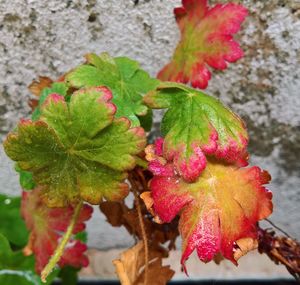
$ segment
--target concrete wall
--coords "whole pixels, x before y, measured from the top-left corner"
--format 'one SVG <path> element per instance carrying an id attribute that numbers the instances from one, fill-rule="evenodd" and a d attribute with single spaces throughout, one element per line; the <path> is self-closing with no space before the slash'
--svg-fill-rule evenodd
<path id="1" fill-rule="evenodd" d="M 29 111 L 27 101 L 30 96 L 26 86 L 39 75 L 46 75 L 54 78 L 80 63 L 85 53 L 108 51 L 113 55 L 125 55 L 140 61 L 143 67 L 153 75 L 169 60 L 179 36 L 172 12 L 173 8 L 179 5 L 181 1 L 153 0 L 142 0 L 136 5 L 130 0 L 70 0 L 66 1 L 58 0 L 41 1 L 35 0 L 0 0 L 0 139 L 4 139 L 7 132 L 14 127 L 19 118 L 27 116 Z M 270 0 L 266 1 L 244 0 L 240 1 L 250 9 L 250 15 L 238 37 L 242 43 L 246 56 L 236 64 L 232 64 L 226 72 L 215 72 L 208 91 L 221 99 L 246 120 L 251 137 L 250 150 L 253 162 L 269 170 L 274 179 L 270 187 L 274 193 L 275 209 L 271 219 L 288 232 L 300 239 L 300 215 L 298 207 L 300 200 L 300 180 L 299 176 L 300 164 L 300 98 L 299 94 L 300 86 L 300 0 Z M 104 223 L 104 218 L 98 214 L 89 227 L 90 236 L 89 245 L 104 248 L 128 245 L 133 242 L 122 230 L 122 234 Z M 16 176 L 12 169 L 12 165 L 0 149 L 0 191 L 17 195 L 20 192 Z"/>

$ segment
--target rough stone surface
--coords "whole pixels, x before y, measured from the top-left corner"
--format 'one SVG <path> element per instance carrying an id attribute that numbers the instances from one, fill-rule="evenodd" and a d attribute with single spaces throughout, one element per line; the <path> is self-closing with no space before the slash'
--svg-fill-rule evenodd
<path id="1" fill-rule="evenodd" d="M 172 13 L 173 8 L 179 5 L 180 1 L 154 0 L 140 0 L 136 6 L 132 0 L 114 0 L 110 1 L 94 0 L 43 1 L 31 0 L 0 0 L 0 140 L 15 125 L 19 118 L 27 116 L 29 111 L 27 101 L 30 96 L 26 86 L 39 75 L 46 75 L 55 78 L 81 62 L 85 53 L 108 51 L 113 55 L 125 55 L 140 61 L 142 66 L 153 75 L 168 61 L 178 40 L 179 34 Z M 299 156 L 300 150 L 300 64 L 300 0 L 274 0 L 270 1 L 244 0 L 240 2 L 249 8 L 250 15 L 243 26 L 243 30 L 238 36 L 245 51 L 245 57 L 236 64 L 231 64 L 226 72 L 214 72 L 208 91 L 215 95 L 232 108 L 246 120 L 251 137 L 250 150 L 253 162 L 269 170 L 274 178 L 270 188 L 274 191 L 275 210 L 271 219 L 288 232 L 300 239 L 300 216 L 298 208 L 300 200 Z M 113 232 L 104 223 L 104 218 L 99 217 L 89 228 L 91 234 L 90 245 L 104 248 L 118 246 L 127 246 L 132 240 L 123 232 L 122 239 L 111 238 Z M 0 190 L 14 194 L 18 192 L 17 180 L 11 165 L 0 150 Z"/>

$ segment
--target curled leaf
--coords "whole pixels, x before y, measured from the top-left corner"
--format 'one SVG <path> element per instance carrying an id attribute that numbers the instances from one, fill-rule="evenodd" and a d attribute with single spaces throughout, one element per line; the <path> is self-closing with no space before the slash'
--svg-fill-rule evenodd
<path id="1" fill-rule="evenodd" d="M 233 39 L 233 35 L 238 32 L 242 23 L 247 15 L 247 9 L 241 5 L 233 3 L 222 4 L 218 4 L 211 8 L 208 7 L 207 0 L 182 0 L 182 6 L 174 10 L 175 16 L 181 32 L 181 39 L 175 51 L 171 62 L 164 67 L 158 74 L 158 78 L 165 81 L 173 81 L 185 83 L 191 82 L 192 86 L 197 88 L 206 89 L 211 76 L 208 66 L 219 70 L 223 70 L 227 68 L 227 62 L 235 62 L 244 55 L 238 43 Z"/>
<path id="2" fill-rule="evenodd" d="M 140 122 L 138 116 L 146 116 L 147 113 L 149 118 L 145 120 L 151 120 L 151 113 L 143 103 L 142 100 L 142 96 L 149 91 L 155 88 L 158 83 L 156 79 L 151 78 L 144 70 L 142 70 L 137 62 L 125 57 L 111 58 L 108 53 L 103 53 L 98 56 L 92 53 L 86 55 L 86 64 L 80 66 L 67 74 L 65 79 L 67 83 L 73 87 L 79 88 L 84 87 L 90 87 L 103 85 L 108 87 L 113 92 L 113 98 L 112 102 L 117 106 L 116 118 L 125 117 L 129 119 L 133 126 L 139 126 Z"/>
<path id="3" fill-rule="evenodd" d="M 53 82 L 53 80 L 47 77 L 43 76 L 39 76 L 38 80 L 34 80 L 28 87 L 32 94 L 38 97 L 40 97 L 41 94 L 43 89 L 47 88 L 45 87 L 50 87 Z"/>
<path id="4" fill-rule="evenodd" d="M 231 163 L 246 164 L 245 155 L 248 142 L 248 135 L 243 121 L 234 113 L 223 105 L 216 99 L 210 96 L 181 84 L 173 83 L 163 83 L 158 86 L 156 90 L 148 93 L 143 99 L 149 107 L 156 109 L 168 108 L 163 118 L 161 127 L 163 135 L 165 139 L 161 147 L 164 157 L 169 161 L 173 160 L 176 169 L 184 179 L 191 182 L 196 180 L 204 169 L 206 165 L 206 155 L 213 155 L 219 159 L 223 159 Z"/>
<path id="5" fill-rule="evenodd" d="M 242 168 L 232 165 L 227 165 L 211 160 L 207 164 L 206 168 L 198 179 L 192 183 L 188 183 L 174 172 L 170 172 L 173 163 L 167 162 L 160 164 L 161 171 L 157 172 L 158 160 L 154 159 L 156 166 L 154 170 L 154 177 L 151 181 L 150 185 L 155 211 L 163 222 L 170 222 L 180 213 L 179 230 L 183 239 L 182 248 L 183 253 L 181 261 L 183 265 L 193 251 L 196 250 L 200 259 L 205 262 L 212 260 L 218 253 L 235 263 L 234 252 L 239 246 L 242 251 L 248 250 L 241 245 L 240 241 L 246 238 L 257 239 L 257 233 L 256 222 L 270 215 L 272 211 L 271 193 L 263 185 L 269 182 L 270 176 L 266 171 L 262 171 L 258 167 Z"/>
<path id="6" fill-rule="evenodd" d="M 243 238 L 236 241 L 236 247 L 234 253 L 234 259 L 237 261 L 243 256 L 247 254 L 250 251 L 254 250 L 258 248 L 258 241 L 257 239 L 249 238 Z"/>
<path id="7" fill-rule="evenodd" d="M 99 204 L 102 199 L 117 200 L 127 195 L 129 186 L 123 182 L 127 175 L 126 170 L 132 169 L 135 165 L 135 156 L 144 148 L 145 142 L 144 130 L 139 127 L 131 128 L 129 120 L 124 118 L 114 119 L 116 109 L 115 105 L 110 102 L 112 95 L 108 89 L 103 87 L 94 87 L 80 90 L 72 95 L 69 103 L 66 102 L 64 97 L 57 94 L 49 95 L 41 108 L 41 116 L 39 121 L 33 122 L 29 120 L 21 121 L 16 132 L 9 134 L 4 144 L 5 151 L 11 159 L 17 162 L 18 166 L 23 170 L 32 172 L 34 180 L 38 185 L 42 186 L 43 197 L 49 206 L 56 207 L 64 206 L 82 199 L 92 204 Z"/>
<path id="8" fill-rule="evenodd" d="M 270 229 L 259 229 L 259 246 L 258 248 L 260 253 L 264 253 L 268 255 L 268 256 L 273 262 L 277 264 L 281 264 L 285 265 L 290 274 L 291 274 L 300 282 L 300 243 L 296 240 L 288 236 L 281 236 L 276 234 L 274 230 Z"/>
<path id="9" fill-rule="evenodd" d="M 40 273 L 49 260 L 58 245 L 60 239 L 67 228 L 73 215 L 74 210 L 71 206 L 64 208 L 48 208 L 43 202 L 41 196 L 41 192 L 38 188 L 30 192 L 23 192 L 22 200 L 21 211 L 27 227 L 31 232 L 29 242 L 26 248 L 27 254 L 31 251 L 34 253 L 36 261 L 36 271 Z M 87 249 L 86 245 L 79 241 L 71 238 L 58 264 L 62 267 L 68 265 L 78 268 L 88 265 L 88 260 L 84 253 Z M 76 234 L 83 231 L 86 228 L 84 222 L 90 219 L 93 209 L 89 205 L 84 205 L 80 213 L 72 234 Z"/>
<path id="10" fill-rule="evenodd" d="M 122 285 L 165 285 L 171 279 L 174 274 L 174 271 L 170 269 L 170 266 L 162 266 L 162 257 L 161 253 L 154 250 L 150 250 L 150 258 L 149 265 L 148 280 L 146 284 L 144 283 L 145 273 L 144 269 L 145 265 L 144 262 L 145 261 L 144 254 L 144 246 L 143 242 L 139 242 L 138 244 L 131 248 L 121 253 L 121 258 L 113 261 L 116 268 L 117 273 Z"/>
<path id="11" fill-rule="evenodd" d="M 141 194 L 140 197 L 143 201 L 149 213 L 153 216 L 153 220 L 155 223 L 162 224 L 162 222 L 158 216 L 155 213 L 153 208 L 154 202 L 150 191 L 146 191 Z"/>

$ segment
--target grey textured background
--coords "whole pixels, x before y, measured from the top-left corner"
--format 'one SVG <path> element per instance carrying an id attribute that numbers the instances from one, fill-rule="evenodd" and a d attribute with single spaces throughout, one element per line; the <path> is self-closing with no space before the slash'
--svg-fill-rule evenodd
<path id="1" fill-rule="evenodd" d="M 172 11 L 174 7 L 179 5 L 181 1 L 153 0 L 140 0 L 136 6 L 131 0 L 84 0 L 50 0 L 46 1 L 30 0 L 0 0 L 0 140 L 4 139 L 8 131 L 14 127 L 19 118 L 28 116 L 27 100 L 30 96 L 27 86 L 40 74 L 55 78 L 83 61 L 83 55 L 89 52 L 109 51 L 113 55 L 125 55 L 140 61 L 142 66 L 153 75 L 168 61 L 178 40 L 179 35 Z M 300 86 L 300 0 L 279 0 L 257 1 L 244 0 L 239 1 L 249 8 L 250 14 L 238 36 L 245 51 L 245 57 L 236 64 L 231 64 L 226 72 L 214 72 L 208 92 L 218 97 L 246 120 L 251 137 L 250 150 L 252 162 L 268 170 L 274 179 L 270 187 L 274 194 L 275 209 L 271 219 L 292 235 L 300 239 L 300 215 L 298 206 L 300 201 L 299 177 L 300 163 L 300 98 L 299 94 Z M 95 217 L 89 225 L 90 238 L 89 245 L 102 248 L 127 246 L 133 242 L 124 230 L 113 229 L 103 221 L 104 219 L 95 208 Z M 0 191 L 16 195 L 20 193 L 17 177 L 13 171 L 12 166 L 0 147 Z"/>

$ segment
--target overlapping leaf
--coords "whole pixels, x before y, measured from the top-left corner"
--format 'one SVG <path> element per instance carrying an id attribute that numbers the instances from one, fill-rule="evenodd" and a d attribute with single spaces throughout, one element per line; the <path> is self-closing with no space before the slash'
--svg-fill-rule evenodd
<path id="1" fill-rule="evenodd" d="M 26 228 L 25 224 L 21 216 L 20 209 L 21 200 L 20 197 L 11 197 L 1 194 L 0 195 L 0 215 L 1 219 L 0 226 L 0 234 L 3 234 L 8 240 L 11 243 L 16 247 L 22 247 L 26 245 L 28 238 L 28 232 Z"/>
<path id="2" fill-rule="evenodd" d="M 229 162 L 237 162 L 245 164 L 244 158 L 246 153 L 246 148 L 248 141 L 248 136 L 243 121 L 235 114 L 230 110 L 224 106 L 216 99 L 212 97 L 181 84 L 175 83 L 163 83 L 158 86 L 156 90 L 148 93 L 144 98 L 145 103 L 152 108 L 169 108 L 162 121 L 162 132 L 165 137 L 163 148 L 164 157 L 168 160 L 173 160 L 177 170 L 184 179 L 188 181 L 195 181 L 206 166 L 206 155 L 213 155 L 218 158 L 223 159 Z"/>
<path id="3" fill-rule="evenodd" d="M 63 208 L 48 208 L 43 202 L 41 198 L 41 192 L 38 188 L 30 192 L 23 192 L 21 211 L 27 227 L 31 232 L 27 250 L 31 250 L 35 254 L 36 262 L 36 271 L 40 273 L 51 257 L 58 245 L 60 239 L 70 223 L 74 210 L 71 206 Z M 88 265 L 88 260 L 84 253 L 87 249 L 86 245 L 79 241 L 71 238 L 59 262 L 60 266 L 68 265 L 79 268 Z M 93 208 L 87 205 L 84 205 L 80 213 L 74 228 L 73 230 L 73 234 L 83 231 L 86 228 L 84 222 L 91 218 Z"/>
<path id="4" fill-rule="evenodd" d="M 15 251 L 12 250 L 8 241 L 5 236 L 0 233 L 0 284 L 7 285 L 15 284 L 22 285 L 34 285 L 51 284 L 54 278 L 57 276 L 58 270 L 55 269 L 50 275 L 46 283 L 43 283 L 38 275 L 34 273 L 34 265 L 35 261 L 33 256 L 24 256 L 21 250 Z"/>
<path id="5" fill-rule="evenodd" d="M 149 168 L 153 170 L 151 163 L 155 163 L 154 176 L 150 183 L 150 187 L 154 204 L 154 210 L 163 222 L 169 222 L 180 212 L 179 228 L 183 241 L 182 248 L 183 252 L 181 261 L 183 265 L 193 251 L 196 250 L 200 259 L 205 262 L 212 260 L 216 254 L 220 253 L 226 258 L 236 263 L 234 256 L 234 251 L 241 239 L 249 238 L 256 239 L 257 235 L 256 222 L 270 215 L 272 211 L 271 193 L 263 185 L 269 182 L 270 178 L 269 174 L 257 167 L 243 168 L 227 165 L 214 161 L 210 161 L 201 175 L 194 183 L 187 183 L 171 169 L 173 164 L 156 155 L 151 155 Z"/>
<path id="6" fill-rule="evenodd" d="M 226 69 L 228 62 L 234 62 L 242 57 L 243 53 L 238 43 L 234 41 L 233 35 L 239 31 L 241 23 L 243 22 L 247 14 L 247 10 L 241 5 L 233 3 L 223 4 L 218 4 L 211 8 L 208 7 L 207 0 L 182 0 L 183 6 L 174 10 L 175 16 L 181 32 L 181 39 L 176 49 L 171 62 L 164 67 L 158 74 L 158 78 L 162 80 L 174 81 L 186 83 L 191 82 L 192 86 L 198 88 L 205 89 L 212 76 L 207 66 L 220 70 Z"/>
<path id="7" fill-rule="evenodd" d="M 146 72 L 142 70 L 137 62 L 125 57 L 112 58 L 107 53 L 103 53 L 99 56 L 92 54 L 87 54 L 86 56 L 87 64 L 78 67 L 66 75 L 66 81 L 73 87 L 79 88 L 103 85 L 108 87 L 113 92 L 113 98 L 112 102 L 117 106 L 116 118 L 125 117 L 131 121 L 133 126 L 139 126 L 140 124 L 138 116 L 145 116 L 149 111 L 142 101 L 142 95 L 155 88 L 158 83 L 157 79 L 150 78 Z"/>
<path id="8" fill-rule="evenodd" d="M 62 96 L 55 94 L 49 96 L 41 109 L 42 113 L 39 121 L 33 122 L 29 120 L 24 120 L 19 124 L 17 132 L 10 134 L 4 144 L 5 150 L 9 157 L 17 162 L 21 169 L 32 172 L 35 182 L 43 187 L 44 198 L 49 206 L 58 207 L 83 199 L 93 204 L 98 204 L 104 198 L 111 200 L 121 199 L 127 194 L 128 186 L 123 182 L 126 177 L 125 171 L 135 166 L 135 155 L 143 149 L 145 144 L 145 137 L 143 129 L 139 127 L 130 128 L 130 121 L 124 118 L 114 119 L 116 108 L 110 101 L 112 96 L 109 90 L 103 87 L 96 87 L 79 90 L 72 95 L 68 105 Z"/>
<path id="9" fill-rule="evenodd" d="M 47 87 L 42 90 L 40 94 L 39 99 L 38 106 L 37 106 L 32 114 L 32 120 L 35 121 L 39 119 L 41 115 L 41 107 L 46 100 L 49 95 L 54 94 L 65 96 L 67 95 L 67 87 L 65 83 L 61 82 L 55 82 L 50 86 L 52 87 Z"/>

